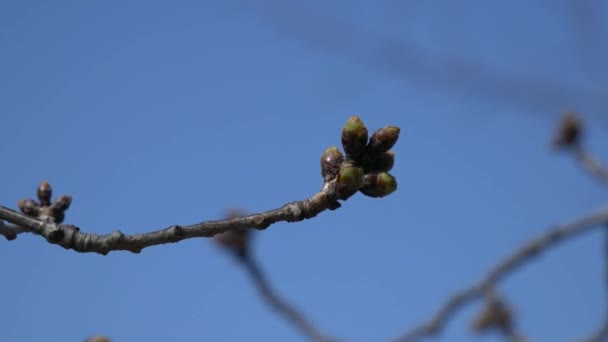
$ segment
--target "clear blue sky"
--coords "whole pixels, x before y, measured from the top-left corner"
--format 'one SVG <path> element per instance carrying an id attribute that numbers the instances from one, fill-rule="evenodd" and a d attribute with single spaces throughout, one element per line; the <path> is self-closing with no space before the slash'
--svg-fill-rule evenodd
<path id="1" fill-rule="evenodd" d="M 279 293 L 291 300 L 326 332 L 353 341 L 384 341 L 431 315 L 450 293 L 478 279 L 491 265 L 553 224 L 569 220 L 605 203 L 607 190 L 583 174 L 572 160 L 547 148 L 559 112 L 572 107 L 584 112 L 590 126 L 588 144 L 608 161 L 608 126 L 605 64 L 582 63 L 565 2 L 513 1 L 509 6 L 491 1 L 438 2 L 348 1 L 295 3 L 276 1 L 3 1 L 0 5 L 0 152 L 2 156 L 1 205 L 14 207 L 20 198 L 33 196 L 38 182 L 49 179 L 57 195 L 68 192 L 74 199 L 65 221 L 90 232 L 107 233 L 116 229 L 136 233 L 220 217 L 227 207 L 241 207 L 251 212 L 265 210 L 314 194 L 321 187 L 318 160 L 325 147 L 339 144 L 340 129 L 350 115 L 358 113 L 371 130 L 390 124 L 402 127 L 394 173 L 400 185 L 396 193 L 380 201 L 356 195 L 337 211 L 324 213 L 309 222 L 276 224 L 257 237 L 254 251 Z M 118 341 L 302 341 L 302 337 L 260 301 L 241 268 L 208 240 L 198 239 L 147 249 L 138 255 L 118 251 L 105 256 L 66 251 L 30 234 L 11 242 L 0 241 L 0 258 L 3 264 L 0 341 L 79 341 L 92 334 L 106 334 Z M 596 232 L 556 248 L 505 281 L 500 288 L 518 313 L 520 331 L 538 341 L 559 341 L 585 335 L 596 327 L 605 313 L 600 234 Z M 568 97 L 535 85 L 496 90 L 496 84 L 454 78 L 458 71 L 441 61 L 450 57 L 473 60 L 498 73 L 547 80 L 568 89 Z M 469 323 L 479 305 L 473 305 L 459 313 L 442 336 L 444 341 L 471 341 Z M 419 45 L 439 58 L 420 58 L 407 52 L 398 58 L 382 55 L 384 40 Z M 429 65 L 446 72 L 431 75 Z M 596 15 L 607 19 L 606 5 Z M 479 341 L 497 341 L 490 333 Z"/>

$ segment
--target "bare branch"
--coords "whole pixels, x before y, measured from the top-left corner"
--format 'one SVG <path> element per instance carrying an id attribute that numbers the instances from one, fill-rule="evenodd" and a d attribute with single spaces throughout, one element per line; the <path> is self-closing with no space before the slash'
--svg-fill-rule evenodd
<path id="1" fill-rule="evenodd" d="M 432 318 L 408 331 L 393 341 L 400 342 L 407 342 L 418 341 L 437 334 L 446 325 L 448 320 L 460 309 L 466 304 L 482 297 L 485 293 L 485 289 L 493 287 L 505 277 L 526 263 L 532 260 L 542 252 L 546 251 L 564 241 L 608 223 L 608 206 L 589 213 L 576 220 L 551 229 L 524 245 L 512 254 L 497 264 L 478 282 L 456 293 L 448 299 Z"/>
<path id="2" fill-rule="evenodd" d="M 1 219 L 0 221 L 0 235 L 4 236 L 6 239 L 10 241 L 16 239 L 17 237 L 17 232 L 13 229 L 5 225 L 3 221 Z"/>
<path id="3" fill-rule="evenodd" d="M 576 55 L 579 59 L 581 68 L 590 79 L 599 86 L 605 85 L 608 80 L 604 78 L 607 76 L 603 63 L 604 45 L 605 37 L 602 37 L 601 27 L 602 21 L 602 2 L 597 0 L 571 0 L 567 2 L 568 21 L 572 29 L 573 37 L 573 42 L 576 48 Z"/>
<path id="4" fill-rule="evenodd" d="M 601 323 L 596 332 L 591 335 L 591 337 L 582 340 L 579 342 L 602 342 L 608 340 L 608 306 L 605 307 L 604 319 Z M 608 224 L 604 228 L 604 244 L 603 249 L 604 253 L 603 257 L 604 273 L 604 285 L 606 289 L 605 296 L 605 301 L 608 301 Z"/>
<path id="5" fill-rule="evenodd" d="M 267 304 L 281 315 L 299 331 L 312 341 L 321 342 L 335 342 L 339 340 L 323 334 L 299 311 L 285 300 L 277 295 L 270 285 L 260 268 L 253 258 L 250 257 L 241 259 L 248 272 L 254 285 L 262 298 Z"/>
<path id="6" fill-rule="evenodd" d="M 425 48 L 407 38 L 400 40 L 365 29 L 359 25 L 334 13 L 307 5 L 296 5 L 292 2 L 269 0 L 261 2 L 251 2 L 251 8 L 272 28 L 281 34 L 297 40 L 312 48 L 343 57 L 372 69 L 377 70 L 397 79 L 455 94 L 465 96 L 494 104 L 498 103 L 517 109 L 530 109 L 540 113 L 552 113 L 565 107 L 583 104 L 597 110 L 606 106 L 607 92 L 600 88 L 576 87 L 568 84 L 530 75 L 503 72 L 492 66 L 473 60 L 456 56 L 447 56 Z"/>
<path id="7" fill-rule="evenodd" d="M 584 169 L 597 180 L 603 183 L 608 184 L 608 167 L 602 164 L 602 162 L 591 154 L 586 148 L 579 144 L 573 147 L 572 150 L 574 156 Z"/>
<path id="8" fill-rule="evenodd" d="M 494 329 L 501 333 L 507 340 L 514 342 L 521 342 L 525 341 L 524 337 L 517 330 L 515 326 L 515 316 L 510 307 L 502 296 L 492 287 L 484 288 L 485 296 L 485 305 L 474 320 L 471 328 L 478 333 L 488 330 Z"/>
<path id="9" fill-rule="evenodd" d="M 585 132 L 584 125 L 579 114 L 572 112 L 567 112 L 562 117 L 558 124 L 552 143 L 556 148 L 564 150 L 573 154 L 573 155 L 581 165 L 583 169 L 602 183 L 608 183 L 608 167 L 605 166 L 584 147 L 583 138 Z"/>
<path id="10" fill-rule="evenodd" d="M 186 226 L 174 225 L 164 229 L 141 234 L 127 235 L 117 230 L 110 234 L 103 235 L 81 232 L 78 227 L 71 225 L 62 225 L 29 217 L 6 207 L 0 206 L 0 220 L 5 220 L 43 237 L 49 242 L 79 252 L 92 252 L 104 255 L 112 251 L 124 250 L 139 253 L 143 248 L 162 244 L 178 242 L 187 239 L 199 237 L 210 237 L 228 231 L 248 229 L 265 229 L 276 222 L 296 222 L 311 218 L 328 209 L 332 210 L 337 209 L 340 205 L 337 201 L 333 185 L 335 180 L 325 184 L 322 190 L 308 199 L 288 203 L 280 208 L 243 217 L 214 221 L 206 221 Z"/>
<path id="11" fill-rule="evenodd" d="M 259 264 L 254 259 L 251 252 L 253 236 L 252 231 L 248 230 L 239 230 L 237 231 L 230 231 L 216 235 L 214 238 L 217 244 L 235 258 L 239 263 L 245 267 L 254 286 L 258 291 L 263 301 L 284 318 L 297 330 L 312 341 L 323 342 L 338 341 L 335 339 L 327 336 L 321 333 L 303 314 L 287 301 L 279 296 L 272 288 L 269 281 L 264 275 Z M 239 209 L 232 209 L 227 212 L 226 219 L 241 217 L 245 216 L 244 210 Z"/>
<path id="12" fill-rule="evenodd" d="M 0 235 L 4 236 L 8 241 L 11 241 L 17 238 L 18 234 L 29 232 L 29 230 L 28 229 L 23 227 L 10 224 L 6 224 L 3 220 L 0 220 Z"/>

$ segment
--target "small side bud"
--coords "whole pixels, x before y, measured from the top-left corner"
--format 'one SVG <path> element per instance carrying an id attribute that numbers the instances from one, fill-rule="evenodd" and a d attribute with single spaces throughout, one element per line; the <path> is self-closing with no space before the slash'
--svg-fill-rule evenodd
<path id="1" fill-rule="evenodd" d="M 34 217 L 38 217 L 40 210 L 40 204 L 35 201 L 31 199 L 23 199 L 18 201 L 18 206 L 22 212 L 26 215 Z"/>
<path id="2" fill-rule="evenodd" d="M 360 189 L 363 184 L 364 173 L 362 168 L 354 166 L 344 166 L 340 171 L 337 178 L 335 185 L 335 191 L 338 199 L 346 200 L 353 195 Z"/>
<path id="3" fill-rule="evenodd" d="M 334 179 L 338 174 L 340 170 L 341 163 L 345 160 L 342 154 L 337 147 L 333 146 L 326 149 L 323 154 L 320 161 L 321 167 L 321 173 L 325 182 L 328 182 Z"/>
<path id="4" fill-rule="evenodd" d="M 378 173 L 370 173 L 365 175 L 363 179 L 363 185 L 360 189 L 361 193 L 369 197 L 376 198 L 380 198 L 389 195 L 394 192 L 397 188 L 397 183 L 395 177 L 388 173 L 384 172 Z"/>
<path id="5" fill-rule="evenodd" d="M 355 160 L 359 158 L 363 153 L 368 141 L 368 130 L 361 120 L 358 116 L 351 116 L 347 122 L 342 131 L 341 141 L 347 158 Z"/>
<path id="6" fill-rule="evenodd" d="M 112 342 L 110 338 L 103 336 L 92 336 L 94 337 L 89 337 L 89 338 L 84 341 L 86 342 Z"/>
<path id="7" fill-rule="evenodd" d="M 48 182 L 46 181 L 42 181 L 37 189 L 37 196 L 39 201 L 42 206 L 48 206 L 50 205 L 50 201 L 52 194 L 52 188 Z"/>
<path id="8" fill-rule="evenodd" d="M 72 197 L 68 195 L 64 195 L 60 196 L 53 202 L 52 207 L 54 211 L 59 212 L 63 212 L 67 210 L 71 204 L 72 200 Z"/>
<path id="9" fill-rule="evenodd" d="M 492 328 L 496 328 L 503 332 L 510 331 L 512 326 L 512 314 L 506 305 L 500 301 L 494 301 L 487 304 L 477 316 L 472 325 L 472 329 L 477 332 L 485 331 Z"/>
<path id="10" fill-rule="evenodd" d="M 367 147 L 370 152 L 375 153 L 381 153 L 389 151 L 393 147 L 397 141 L 399 137 L 400 132 L 400 128 L 395 126 L 386 126 L 375 131 L 371 138 Z"/>
<path id="11" fill-rule="evenodd" d="M 579 117 L 576 113 L 570 112 L 564 115 L 561 120 L 558 126 L 554 137 L 552 142 L 555 147 L 560 148 L 564 148 L 573 146 L 579 143 L 582 135 L 583 129 L 583 125 Z"/>

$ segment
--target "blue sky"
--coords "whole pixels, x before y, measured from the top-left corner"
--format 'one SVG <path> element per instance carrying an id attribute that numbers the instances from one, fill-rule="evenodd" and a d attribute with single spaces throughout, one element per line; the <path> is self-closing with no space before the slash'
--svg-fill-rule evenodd
<path id="1" fill-rule="evenodd" d="M 215 1 L 112 1 L 5 1 L 0 4 L 0 152 L 3 156 L 1 205 L 14 207 L 20 198 L 33 196 L 38 182 L 49 179 L 57 195 L 68 192 L 74 199 L 65 221 L 89 232 L 107 233 L 116 229 L 136 233 L 221 217 L 226 208 L 241 207 L 251 212 L 267 210 L 314 194 L 321 186 L 318 160 L 325 147 L 339 144 L 340 129 L 349 116 L 357 113 L 371 130 L 391 124 L 403 130 L 395 151 L 398 192 L 381 200 L 355 195 L 341 209 L 298 224 L 278 223 L 256 237 L 255 254 L 279 293 L 293 302 L 326 332 L 353 341 L 385 341 L 431 315 L 450 293 L 471 283 L 523 242 L 545 231 L 551 224 L 567 221 L 604 204 L 607 191 L 587 176 L 567 157 L 550 150 L 548 143 L 559 115 L 564 109 L 580 109 L 589 125 L 588 146 L 608 161 L 606 105 L 606 72 L 598 62 L 607 53 L 598 43 L 580 47 L 567 2 L 495 1 L 434 2 L 320 1 Z M 208 240 L 197 239 L 147 249 L 138 255 L 116 251 L 106 256 L 68 252 L 29 234 L 10 242 L 0 241 L 0 258 L 4 263 L 0 341 L 78 341 L 93 334 L 105 334 L 117 341 L 303 341 L 302 337 L 260 301 L 241 268 Z M 601 236 L 597 231 L 554 249 L 506 280 L 499 289 L 516 310 L 521 332 L 537 341 L 560 341 L 586 335 L 599 324 L 604 312 Z M 471 341 L 470 321 L 480 305 L 474 304 L 459 313 L 438 341 Z M 487 71 L 475 77 L 466 62 Z M 599 19 L 608 16 L 605 4 L 595 12 Z M 479 341 L 497 341 L 495 334 L 484 334 Z M 606 37 L 605 23 L 596 28 Z"/>

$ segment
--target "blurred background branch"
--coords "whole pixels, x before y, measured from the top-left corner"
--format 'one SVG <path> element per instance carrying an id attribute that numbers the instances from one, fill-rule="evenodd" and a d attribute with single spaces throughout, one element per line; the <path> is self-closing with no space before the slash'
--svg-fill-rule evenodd
<path id="1" fill-rule="evenodd" d="M 581 342 L 599 342 L 608 341 L 608 304 L 604 307 L 604 318 L 601 322 L 596 332 L 593 333 L 589 338 L 581 340 Z M 604 237 L 603 252 L 604 276 L 604 285 L 606 290 L 604 294 L 604 301 L 608 303 L 608 228 L 608 224 L 604 226 L 603 239 Z"/>
<path id="2" fill-rule="evenodd" d="M 465 305 L 485 295 L 486 289 L 496 287 L 501 280 L 538 256 L 561 243 L 591 230 L 608 224 L 608 208 L 601 208 L 583 216 L 578 219 L 549 230 L 540 236 L 525 244 L 509 256 L 497 264 L 478 282 L 465 289 L 454 294 L 446 301 L 432 318 L 422 324 L 411 329 L 395 340 L 395 342 L 408 342 L 419 341 L 439 333 L 451 317 Z"/>
<path id="3" fill-rule="evenodd" d="M 254 232 L 247 230 L 241 231 L 231 231 L 220 234 L 215 237 L 215 241 L 228 252 L 235 257 L 238 262 L 245 268 L 253 285 L 257 290 L 262 300 L 279 315 L 310 341 L 319 342 L 337 342 L 338 340 L 323 333 L 299 310 L 292 304 L 277 294 L 264 274 L 259 264 L 254 258 L 251 252 Z M 245 216 L 244 211 L 239 209 L 230 209 L 225 216 L 226 220 Z"/>
<path id="4" fill-rule="evenodd" d="M 545 115 L 584 105 L 592 113 L 600 113 L 608 106 L 608 90 L 601 86 L 576 86 L 560 79 L 551 79 L 512 70 L 508 73 L 494 66 L 471 58 L 451 55 L 423 47 L 406 36 L 402 36 L 398 39 L 362 27 L 339 13 L 301 3 L 266 0 L 259 2 L 247 2 L 259 17 L 278 33 L 299 41 L 312 48 L 329 53 L 385 74 L 390 77 L 431 89 L 471 98 L 487 103 L 497 104 L 517 110 L 528 110 Z M 596 67 L 588 73 L 598 77 L 598 68 L 603 69 L 596 56 L 602 39 L 594 23 L 599 10 L 589 8 L 594 5 L 592 1 L 579 2 L 574 0 L 569 3 L 575 9 L 569 12 L 578 48 L 574 53 L 584 57 L 582 64 L 587 68 Z M 402 13 L 402 24 L 413 18 L 411 13 Z M 604 124 L 608 124 L 605 116 L 596 114 Z M 581 34 L 587 38 L 581 39 Z"/>

